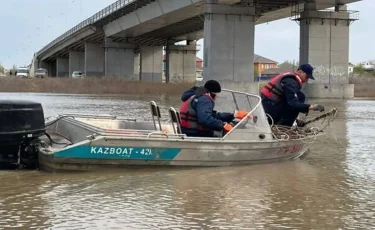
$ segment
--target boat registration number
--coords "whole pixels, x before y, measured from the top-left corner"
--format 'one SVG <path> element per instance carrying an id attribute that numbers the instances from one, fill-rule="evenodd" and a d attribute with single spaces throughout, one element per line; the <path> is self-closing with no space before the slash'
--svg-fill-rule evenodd
<path id="1" fill-rule="evenodd" d="M 114 155 L 126 155 L 139 154 L 147 156 L 153 155 L 152 150 L 153 149 L 147 148 L 136 148 L 116 147 L 91 147 L 91 149 L 90 153 L 95 154 Z"/>
<path id="2" fill-rule="evenodd" d="M 280 148 L 279 153 L 279 154 L 283 154 L 287 155 L 290 154 L 292 154 L 290 155 L 295 154 L 299 152 L 303 149 L 304 145 L 296 145 L 292 146 L 284 147 Z"/>

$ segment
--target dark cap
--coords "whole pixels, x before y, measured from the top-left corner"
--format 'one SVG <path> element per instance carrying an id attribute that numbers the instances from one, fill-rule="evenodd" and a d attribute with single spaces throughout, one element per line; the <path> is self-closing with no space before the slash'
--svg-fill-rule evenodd
<path id="1" fill-rule="evenodd" d="M 300 65 L 298 69 L 301 70 L 307 74 L 307 77 L 313 80 L 315 80 L 315 78 L 313 76 L 313 70 L 314 68 L 309 64 L 303 64 L 301 65 Z"/>
<path id="2" fill-rule="evenodd" d="M 221 87 L 219 83 L 217 81 L 213 80 L 210 80 L 206 82 L 204 86 L 209 92 L 214 93 L 220 93 L 221 91 Z"/>

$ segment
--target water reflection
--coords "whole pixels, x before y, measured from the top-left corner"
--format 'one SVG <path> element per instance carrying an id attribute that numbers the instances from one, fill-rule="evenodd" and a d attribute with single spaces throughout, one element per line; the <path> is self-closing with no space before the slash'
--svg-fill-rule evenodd
<path id="1" fill-rule="evenodd" d="M 375 144 L 375 116 L 375 101 L 350 101 L 348 104 L 348 111 L 350 117 L 347 123 L 347 127 L 348 131 L 347 136 L 349 143 L 346 160 L 344 166 L 345 171 L 348 175 L 345 182 L 350 192 L 350 197 L 354 202 L 350 207 L 351 211 L 345 218 L 348 226 L 352 226 L 353 229 L 366 228 L 366 226 L 370 226 L 375 227 L 375 221 L 374 217 L 375 211 L 375 165 L 375 158 L 374 154 Z M 362 213 L 362 215 L 358 215 L 358 213 Z"/>
<path id="2" fill-rule="evenodd" d="M 375 101 L 348 101 L 326 100 L 318 102 L 330 108 L 337 107 L 341 112 L 326 136 L 313 145 L 309 157 L 303 161 L 298 161 L 274 164 L 237 167 L 190 169 L 149 169 L 115 170 L 92 173 L 60 173 L 56 174 L 34 171 L 0 171 L 0 214 L 0 228 L 19 227 L 19 228 L 88 229 L 279 229 L 283 228 L 302 229 L 374 229 L 375 193 L 374 153 Z M 136 118 L 150 118 L 148 102 L 154 99 L 160 106 L 165 117 L 168 106 L 178 107 L 179 98 L 166 96 L 152 97 L 112 97 L 34 94 L 2 94 L 1 97 L 33 100 L 42 102 L 47 116 L 65 112 L 106 113 L 120 115 L 128 114 Z"/>
<path id="3" fill-rule="evenodd" d="M 47 205 L 41 197 L 47 190 L 38 188 L 46 182 L 39 177 L 40 173 L 36 171 L 20 171 L 16 172 L 12 171 L 9 172 L 5 171 L 0 171 L 0 179 L 1 183 L 0 194 L 0 229 L 16 228 L 23 229 L 33 228 L 39 226 L 43 226 L 47 219 L 43 214 L 45 206 Z"/>

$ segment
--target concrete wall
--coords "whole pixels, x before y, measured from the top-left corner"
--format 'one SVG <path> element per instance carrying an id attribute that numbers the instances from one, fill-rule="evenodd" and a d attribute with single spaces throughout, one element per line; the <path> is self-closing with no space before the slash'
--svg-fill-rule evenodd
<path id="1" fill-rule="evenodd" d="M 104 49 L 101 44 L 87 43 L 85 45 L 85 75 L 89 77 L 91 76 L 102 77 L 104 74 Z"/>
<path id="2" fill-rule="evenodd" d="M 349 14 L 346 12 L 328 12 L 308 11 L 308 10 L 301 13 L 300 31 L 300 63 L 309 63 L 315 67 L 314 76 L 317 81 L 311 81 L 312 84 L 316 83 L 333 84 L 346 84 L 349 82 L 348 75 L 349 51 L 349 28 L 347 19 L 349 18 Z"/>
<path id="3" fill-rule="evenodd" d="M 206 4 L 205 12 L 204 33 L 204 76 L 210 76 L 217 80 L 224 80 L 250 82 L 254 81 L 254 33 L 255 27 L 254 19 L 255 9 L 251 7 L 237 7 L 214 4 Z"/>
<path id="4" fill-rule="evenodd" d="M 179 45 L 172 45 L 168 46 L 168 50 L 165 52 L 169 52 L 169 78 L 170 82 L 195 82 L 196 78 L 196 46 L 195 42 L 185 46 Z"/>
<path id="5" fill-rule="evenodd" d="M 69 75 L 69 59 L 65 58 L 57 57 L 56 62 L 56 76 L 59 77 L 68 77 Z"/>
<path id="6" fill-rule="evenodd" d="M 145 81 L 162 82 L 162 66 L 163 52 L 162 47 L 141 47 L 140 62 L 140 79 L 141 81 Z"/>
<path id="7" fill-rule="evenodd" d="M 119 77 L 124 78 L 129 80 L 133 80 L 134 76 L 134 46 L 129 44 L 123 43 L 114 42 L 109 38 L 105 38 L 105 76 L 112 77 Z"/>
<path id="8" fill-rule="evenodd" d="M 315 83 L 313 84 L 309 84 L 304 87 L 303 91 L 307 96 L 309 98 L 327 98 L 348 99 L 353 99 L 354 97 L 354 84 L 328 84 Z"/>
<path id="9" fill-rule="evenodd" d="M 84 52 L 70 51 L 69 54 L 69 76 L 71 77 L 73 72 L 76 71 L 80 71 L 84 72 L 85 70 L 85 54 Z"/>

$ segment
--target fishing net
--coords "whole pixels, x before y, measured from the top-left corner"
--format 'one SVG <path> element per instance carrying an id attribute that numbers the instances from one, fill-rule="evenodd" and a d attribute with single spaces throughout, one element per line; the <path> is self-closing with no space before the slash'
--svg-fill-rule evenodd
<path id="1" fill-rule="evenodd" d="M 310 120 L 306 121 L 304 127 L 292 126 L 292 127 L 277 125 L 271 124 L 271 128 L 274 138 L 281 140 L 294 140 L 303 139 L 309 142 L 315 141 L 318 135 L 322 133 L 324 129 L 328 127 L 335 119 L 339 111 L 335 108 Z"/>

